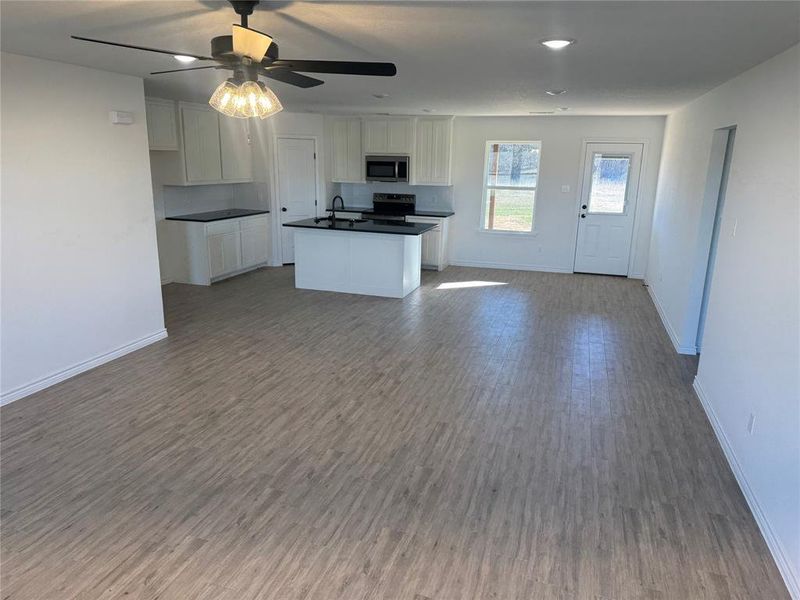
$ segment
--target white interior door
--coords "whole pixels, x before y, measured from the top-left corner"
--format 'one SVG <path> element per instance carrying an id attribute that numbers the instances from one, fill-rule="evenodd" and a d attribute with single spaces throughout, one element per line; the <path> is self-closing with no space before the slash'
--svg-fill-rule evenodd
<path id="1" fill-rule="evenodd" d="M 278 183 L 278 203 L 280 210 L 281 224 L 316 216 L 316 180 L 317 182 L 315 140 L 279 137 L 277 141 Z M 294 262 L 294 250 L 293 229 L 281 226 L 282 262 L 286 264 Z"/>
<path id="2" fill-rule="evenodd" d="M 593 273 L 615 275 L 628 275 L 628 270 L 641 167 L 643 145 L 634 143 L 588 143 L 586 149 L 574 268 L 575 272 Z"/>

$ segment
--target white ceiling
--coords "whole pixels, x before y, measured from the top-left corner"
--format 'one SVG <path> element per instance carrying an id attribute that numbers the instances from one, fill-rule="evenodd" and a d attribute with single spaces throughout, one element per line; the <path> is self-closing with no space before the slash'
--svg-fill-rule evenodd
<path id="1" fill-rule="evenodd" d="M 427 108 L 441 114 L 478 115 L 511 115 L 569 107 L 569 114 L 665 114 L 745 70 L 800 42 L 800 2 L 601 2 L 455 2 L 440 1 L 320 2 L 262 2 L 250 20 L 250 26 L 274 36 L 283 58 L 395 61 L 399 76 L 390 78 L 319 75 L 326 85 L 303 90 L 275 81 L 271 85 L 287 109 L 338 112 L 418 113 Z M 149 77 L 149 71 L 181 67 L 172 57 L 69 40 L 71 34 L 193 53 L 210 54 L 210 37 L 227 34 L 237 18 L 226 1 L 190 0 L 173 2 L 112 0 L 52 1 L 3 0 L 0 4 L 0 43 L 2 50 L 145 77 L 147 93 L 204 100 L 225 75 L 217 70 Z M 576 45 L 556 53 L 541 46 L 536 41 L 548 37 L 577 38 Z M 555 98 L 543 94 L 547 88 L 567 88 L 568 94 Z M 385 100 L 372 97 L 376 93 L 390 94 Z"/>

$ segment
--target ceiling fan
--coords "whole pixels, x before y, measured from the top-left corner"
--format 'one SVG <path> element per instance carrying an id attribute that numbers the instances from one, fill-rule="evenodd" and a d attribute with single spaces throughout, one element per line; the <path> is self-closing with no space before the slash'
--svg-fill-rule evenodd
<path id="1" fill-rule="evenodd" d="M 248 20 L 259 0 L 229 0 L 234 10 L 241 17 L 241 25 L 232 25 L 232 35 L 216 36 L 211 41 L 211 56 L 201 55 L 120 43 L 71 35 L 73 39 L 170 55 L 183 62 L 208 61 L 215 63 L 211 65 L 152 72 L 151 75 L 208 69 L 219 69 L 233 71 L 233 76 L 221 84 L 213 93 L 209 101 L 212 107 L 224 114 L 238 118 L 259 117 L 263 119 L 282 110 L 280 102 L 273 92 L 258 79 L 262 76 L 302 88 L 309 88 L 321 85 L 323 81 L 299 73 L 324 73 L 390 77 L 396 75 L 396 66 L 392 63 L 289 59 L 280 59 L 278 44 L 268 35 L 248 27 Z"/>

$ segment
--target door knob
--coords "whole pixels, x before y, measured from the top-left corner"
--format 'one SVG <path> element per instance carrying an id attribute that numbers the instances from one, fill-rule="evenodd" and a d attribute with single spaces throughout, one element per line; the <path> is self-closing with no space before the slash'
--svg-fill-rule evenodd
<path id="1" fill-rule="evenodd" d="M 587 207 L 588 206 L 584 204 L 583 206 L 582 204 L 582 209 L 584 209 L 584 211 Z"/>
<path id="2" fill-rule="evenodd" d="M 287 208 L 286 207 L 282 207 L 281 209 L 283 212 L 287 212 Z"/>
<path id="3" fill-rule="evenodd" d="M 581 218 L 586 218 L 586 215 L 585 214 L 581 214 Z"/>

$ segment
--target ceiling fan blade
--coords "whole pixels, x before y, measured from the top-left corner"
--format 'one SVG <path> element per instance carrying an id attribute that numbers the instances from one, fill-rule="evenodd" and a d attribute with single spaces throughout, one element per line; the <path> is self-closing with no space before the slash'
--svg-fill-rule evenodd
<path id="1" fill-rule="evenodd" d="M 155 72 L 151 72 L 150 75 L 155 75 L 172 73 L 188 71 L 193 71 L 207 69 L 221 69 L 226 67 L 218 65 L 211 65 L 207 66 L 203 66 L 190 68 L 176 69 L 159 71 Z"/>
<path id="2" fill-rule="evenodd" d="M 73 39 L 114 46 L 133 49 L 164 54 L 174 56 L 188 56 L 200 60 L 213 60 L 213 58 L 201 55 L 197 55 L 189 53 L 183 52 L 159 49 L 135 45 L 125 44 L 101 40 L 72 35 L 71 38 Z"/>
<path id="3" fill-rule="evenodd" d="M 296 71 L 319 73 L 346 74 L 372 76 L 396 76 L 396 66 L 392 63 L 341 61 L 307 60 L 279 59 L 272 62 L 267 66 L 287 68 Z"/>
<path id="4" fill-rule="evenodd" d="M 263 59 L 272 42 L 272 38 L 264 33 L 245 27 L 234 24 L 232 29 L 233 53 L 239 56 L 247 56 L 256 63 L 260 63 Z"/>
<path id="5" fill-rule="evenodd" d="M 324 82 L 320 80 L 286 70 L 280 69 L 271 70 L 261 69 L 260 74 L 273 79 L 302 88 L 311 88 L 323 84 Z"/>

